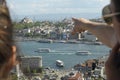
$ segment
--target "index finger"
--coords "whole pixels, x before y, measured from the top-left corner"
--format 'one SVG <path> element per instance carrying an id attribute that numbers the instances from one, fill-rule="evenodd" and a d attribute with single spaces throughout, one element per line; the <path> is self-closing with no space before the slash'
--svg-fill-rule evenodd
<path id="1" fill-rule="evenodd" d="M 74 21 L 78 19 L 73 17 L 72 20 Z"/>

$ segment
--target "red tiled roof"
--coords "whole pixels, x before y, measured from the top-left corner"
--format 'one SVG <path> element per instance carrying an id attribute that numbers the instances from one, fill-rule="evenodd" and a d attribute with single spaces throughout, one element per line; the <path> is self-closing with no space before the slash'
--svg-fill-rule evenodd
<path id="1" fill-rule="evenodd" d="M 67 80 L 79 80 L 77 79 L 82 78 L 81 73 L 77 72 L 75 76 L 73 77 L 71 77 Z"/>

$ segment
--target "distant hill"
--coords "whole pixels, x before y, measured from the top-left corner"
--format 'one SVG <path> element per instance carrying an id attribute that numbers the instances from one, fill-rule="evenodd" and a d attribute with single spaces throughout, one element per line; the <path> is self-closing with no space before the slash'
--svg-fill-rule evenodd
<path id="1" fill-rule="evenodd" d="M 12 15 L 13 22 L 14 20 L 17 21 L 15 20 L 19 21 L 25 17 L 26 17 L 26 16 L 30 18 L 34 21 L 40 20 L 41 21 L 46 20 L 57 21 L 55 20 L 59 21 L 57 20 L 63 20 L 65 18 L 73 18 L 71 17 L 82 18 L 80 17 L 90 19 L 100 18 L 101 16 L 101 14 L 97 13 L 83 13 L 79 14 L 47 14 L 33 15 Z M 15 16 L 15 17 L 14 18 L 14 16 Z"/>

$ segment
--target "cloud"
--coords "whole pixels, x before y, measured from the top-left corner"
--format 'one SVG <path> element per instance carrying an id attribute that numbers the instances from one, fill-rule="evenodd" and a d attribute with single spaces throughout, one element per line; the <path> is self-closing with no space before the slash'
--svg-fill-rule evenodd
<path id="1" fill-rule="evenodd" d="M 29 3 L 34 7 L 45 8 L 50 8 L 55 7 L 53 8 L 58 7 L 65 7 L 70 6 L 72 2 L 70 1 L 72 0 L 42 0 L 40 1 L 34 1 L 33 3 Z"/>
<path id="2" fill-rule="evenodd" d="M 9 8 L 10 9 L 14 9 L 15 7 L 14 1 L 8 2 L 7 0 L 7 4 Z"/>
<path id="3" fill-rule="evenodd" d="M 37 9 L 34 11 L 38 13 L 33 13 L 32 9 L 31 11 L 27 11 L 33 14 L 38 14 L 36 15 L 41 14 L 70 14 L 83 13 L 99 13 L 99 11 L 95 8 L 42 8 L 38 10 Z"/>
<path id="4" fill-rule="evenodd" d="M 103 6 L 108 2 L 110 1 L 106 0 L 76 0 L 78 1 L 72 0 L 30 0 L 32 1 L 26 0 L 8 0 L 9 5 L 10 9 L 16 13 L 17 14 L 22 14 L 20 15 L 25 14 L 25 15 L 29 14 L 27 15 L 32 14 L 67 14 L 65 13 L 69 14 L 82 13 L 95 13 L 100 12 L 101 5 L 102 6 Z"/>
<path id="5" fill-rule="evenodd" d="M 105 0 L 99 0 L 101 2 Z"/>
<path id="6" fill-rule="evenodd" d="M 16 6 L 11 3 L 10 2 L 8 6 L 10 9 L 14 9 L 15 7 Z"/>
<path id="7" fill-rule="evenodd" d="M 48 3 L 40 3 L 42 4 L 38 3 L 32 3 L 31 6 L 33 8 L 39 8 L 37 7 L 42 8 L 49 7 L 50 4 Z"/>

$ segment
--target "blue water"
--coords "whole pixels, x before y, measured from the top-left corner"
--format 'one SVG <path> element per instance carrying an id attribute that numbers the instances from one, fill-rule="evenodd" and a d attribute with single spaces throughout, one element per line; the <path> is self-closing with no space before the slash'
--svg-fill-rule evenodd
<path id="1" fill-rule="evenodd" d="M 20 54 L 21 53 L 25 55 L 34 56 L 42 56 L 43 62 L 43 66 L 45 67 L 49 67 L 47 66 L 54 68 L 56 68 L 55 61 L 58 59 L 62 60 L 64 62 L 65 66 L 66 69 L 71 68 L 76 64 L 84 62 L 84 61 L 89 59 L 98 58 L 103 56 L 107 54 L 108 54 L 110 49 L 104 45 L 95 45 L 79 44 L 73 44 L 57 43 L 40 43 L 32 41 L 28 41 L 26 42 L 18 42 L 18 46 L 20 50 Z M 39 48 L 49 48 L 54 52 L 52 53 L 53 52 L 49 53 L 41 53 L 33 52 Z M 92 53 L 92 55 L 85 56 L 81 56 L 75 55 L 76 50 L 77 51 L 88 51 Z"/>

